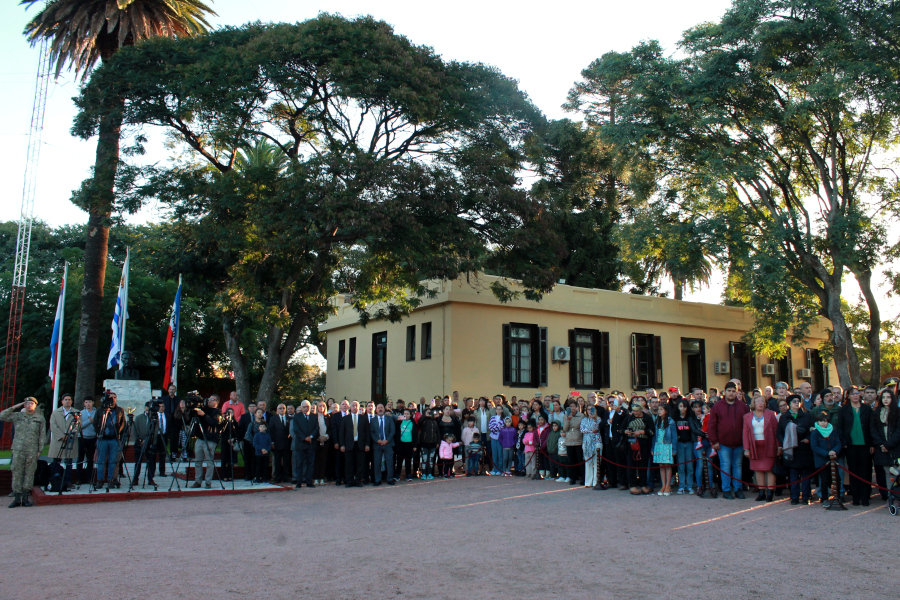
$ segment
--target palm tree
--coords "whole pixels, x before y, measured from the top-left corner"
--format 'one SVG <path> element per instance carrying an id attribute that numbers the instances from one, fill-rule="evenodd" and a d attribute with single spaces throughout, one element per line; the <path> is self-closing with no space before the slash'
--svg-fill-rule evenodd
<path id="1" fill-rule="evenodd" d="M 173 37 L 198 35 L 208 30 L 207 16 L 215 14 L 206 3 L 197 0 L 49 0 L 26 26 L 24 33 L 34 46 L 42 39 L 50 41 L 50 58 L 54 63 L 57 76 L 67 64 L 74 69 L 77 77 L 86 78 L 98 60 L 106 61 L 121 48 L 150 37 L 161 36 Z M 121 121 L 120 110 L 123 101 L 120 97 L 111 105 L 100 123 L 93 175 L 82 186 L 79 202 L 89 215 L 84 256 L 84 275 L 75 396 L 79 400 L 95 392 L 97 348 L 101 326 L 101 307 L 108 249 L 109 226 L 115 200 L 114 187 L 119 155 Z M 29 8 L 39 0 L 21 0 L 20 4 Z"/>

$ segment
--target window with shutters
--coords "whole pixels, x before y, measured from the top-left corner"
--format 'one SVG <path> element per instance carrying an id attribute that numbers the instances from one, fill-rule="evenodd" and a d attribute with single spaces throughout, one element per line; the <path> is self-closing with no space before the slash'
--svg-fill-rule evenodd
<path id="1" fill-rule="evenodd" d="M 407 327 L 406 342 L 406 361 L 414 361 L 416 358 L 416 325 L 411 325 Z"/>
<path id="2" fill-rule="evenodd" d="M 575 389 L 596 389 L 610 386 L 609 363 L 609 334 L 598 330 L 578 329 L 569 330 L 570 360 L 569 364 L 570 376 L 570 386 Z"/>
<path id="3" fill-rule="evenodd" d="M 503 325 L 503 379 L 504 385 L 515 387 L 538 387 L 547 385 L 547 329 L 531 324 L 513 324 Z"/>
<path id="4" fill-rule="evenodd" d="M 421 357 L 422 360 L 429 359 L 432 357 L 432 322 L 422 323 Z"/>
<path id="5" fill-rule="evenodd" d="M 345 369 L 346 353 L 346 340 L 340 340 L 338 343 L 338 370 L 342 370 Z"/>
<path id="6" fill-rule="evenodd" d="M 632 370 L 633 390 L 644 390 L 648 388 L 659 388 L 663 386 L 662 379 L 661 337 L 650 334 L 633 333 L 631 337 L 632 349 Z"/>
<path id="7" fill-rule="evenodd" d="M 348 368 L 353 370 L 356 366 L 356 357 L 357 339 L 358 338 L 354 337 L 349 338 L 348 363 Z"/>

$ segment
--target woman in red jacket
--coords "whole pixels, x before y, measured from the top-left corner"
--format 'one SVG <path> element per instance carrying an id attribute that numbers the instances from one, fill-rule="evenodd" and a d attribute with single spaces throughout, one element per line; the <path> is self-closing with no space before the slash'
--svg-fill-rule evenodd
<path id="1" fill-rule="evenodd" d="M 744 455 L 750 459 L 750 469 L 754 471 L 755 478 L 759 491 L 756 501 L 772 502 L 774 494 L 775 477 L 772 471 L 777 452 L 777 419 L 775 413 L 767 408 L 767 402 L 763 396 L 757 396 L 753 401 L 753 411 L 743 416 L 743 441 Z"/>

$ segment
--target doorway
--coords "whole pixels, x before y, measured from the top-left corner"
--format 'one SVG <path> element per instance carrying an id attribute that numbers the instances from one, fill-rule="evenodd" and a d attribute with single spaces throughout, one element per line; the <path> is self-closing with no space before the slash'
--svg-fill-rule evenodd
<path id="1" fill-rule="evenodd" d="M 387 332 L 373 333 L 372 344 L 372 401 L 377 404 L 386 400 L 386 373 L 387 351 Z"/>
<path id="2" fill-rule="evenodd" d="M 682 371 L 683 381 L 682 393 L 686 394 L 695 388 L 706 390 L 706 371 L 705 340 L 696 338 L 681 338 Z"/>

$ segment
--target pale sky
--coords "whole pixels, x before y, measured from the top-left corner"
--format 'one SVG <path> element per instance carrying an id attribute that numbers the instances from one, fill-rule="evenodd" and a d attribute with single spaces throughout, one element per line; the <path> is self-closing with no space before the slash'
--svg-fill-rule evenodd
<path id="1" fill-rule="evenodd" d="M 413 43 L 430 46 L 445 59 L 487 63 L 513 78 L 549 118 L 576 117 L 560 109 L 569 89 L 592 60 L 609 51 L 627 51 L 642 40 L 657 39 L 671 53 L 684 30 L 703 22 L 717 20 L 731 3 L 727 0 L 705 0 L 683 3 L 660 0 L 638 0 L 627 2 L 558 0 L 550 3 L 458 0 L 449 4 L 405 0 L 359 1 L 346 0 L 285 2 L 273 0 L 219 0 L 210 3 L 220 16 L 211 19 L 214 25 L 238 25 L 252 21 L 291 22 L 307 20 L 322 12 L 338 13 L 348 17 L 368 14 L 393 25 L 395 32 L 409 37 Z M 31 115 L 38 56 L 21 34 L 30 13 L 13 1 L 0 4 L 0 135 L 0 179 L 5 183 L 0 208 L 0 220 L 17 220 L 20 214 L 28 129 Z M 53 226 L 86 222 L 86 214 L 69 202 L 70 194 L 87 176 L 94 159 L 95 140 L 81 141 L 68 134 L 76 110 L 71 100 L 79 89 L 71 74 L 64 73 L 50 85 L 42 140 L 34 216 Z M 690 300 L 719 303 L 723 279 L 717 275 L 711 287 L 685 297 Z M 130 220 L 140 223 L 157 217 L 152 206 Z M 855 299 L 857 291 L 844 294 Z"/>

